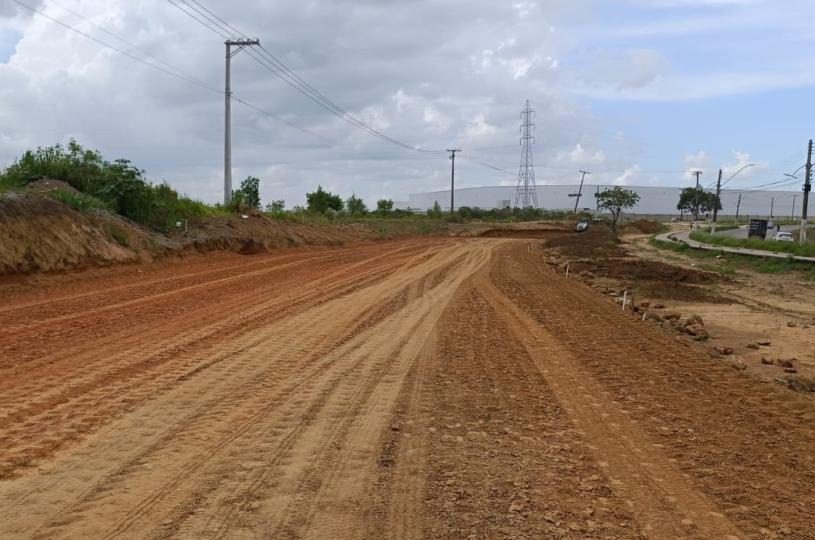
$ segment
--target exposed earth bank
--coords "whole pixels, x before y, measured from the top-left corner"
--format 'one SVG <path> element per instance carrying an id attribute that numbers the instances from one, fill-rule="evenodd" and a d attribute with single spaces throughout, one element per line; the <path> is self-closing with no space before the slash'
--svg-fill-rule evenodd
<path id="1" fill-rule="evenodd" d="M 309 225 L 272 219 L 260 214 L 212 217 L 181 224 L 176 232 L 166 235 L 149 230 L 110 212 L 100 210 L 80 212 L 59 201 L 34 192 L 22 193 L 0 193 L 0 275 L 61 271 L 124 263 L 145 262 L 158 258 L 219 250 L 243 253 L 255 253 L 277 248 L 308 245 L 338 245 L 348 242 L 375 239 L 379 235 L 362 227 Z"/>

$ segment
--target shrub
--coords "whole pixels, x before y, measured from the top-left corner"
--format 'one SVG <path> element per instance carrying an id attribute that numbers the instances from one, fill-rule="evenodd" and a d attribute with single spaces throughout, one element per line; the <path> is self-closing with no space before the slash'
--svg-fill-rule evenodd
<path id="1" fill-rule="evenodd" d="M 95 197 L 81 193 L 75 193 L 64 191 L 52 191 L 44 193 L 46 196 L 58 200 L 80 212 L 86 212 L 92 210 L 112 210 L 109 204 Z"/>
<path id="2" fill-rule="evenodd" d="M 324 214 L 329 210 L 340 211 L 343 207 L 343 202 L 339 195 L 334 194 L 324 190 L 321 185 L 315 192 L 307 193 L 306 197 L 307 201 L 307 207 L 309 212 Z"/>

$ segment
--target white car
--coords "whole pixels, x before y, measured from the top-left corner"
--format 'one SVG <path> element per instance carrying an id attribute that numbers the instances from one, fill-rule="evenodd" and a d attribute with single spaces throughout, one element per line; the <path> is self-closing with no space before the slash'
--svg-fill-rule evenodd
<path id="1" fill-rule="evenodd" d="M 790 232 L 783 231 L 779 231 L 773 236 L 773 240 L 777 241 L 788 242 L 794 242 L 794 238 Z"/>

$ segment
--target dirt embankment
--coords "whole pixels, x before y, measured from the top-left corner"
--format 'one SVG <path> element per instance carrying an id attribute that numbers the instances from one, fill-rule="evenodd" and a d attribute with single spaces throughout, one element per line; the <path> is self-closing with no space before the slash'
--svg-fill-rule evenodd
<path id="1" fill-rule="evenodd" d="M 140 261 L 151 253 L 149 238 L 146 234 L 116 223 L 112 219 L 86 216 L 57 201 L 37 195 L 10 193 L 0 197 L 0 274 L 28 273 L 38 271 L 52 271 L 73 268 Z"/>
<path id="2" fill-rule="evenodd" d="M 52 186 L 45 186 L 28 193 L 7 193 L 0 196 L 0 275 L 58 271 L 136 262 L 145 262 L 162 257 L 221 250 L 249 254 L 285 247 L 309 245 L 338 245 L 349 242 L 376 238 L 373 232 L 361 228 L 316 226 L 273 220 L 261 215 L 215 217 L 189 222 L 170 235 L 163 235 L 146 229 L 117 215 L 104 211 L 77 212 L 68 205 L 36 192 L 53 191 Z"/>

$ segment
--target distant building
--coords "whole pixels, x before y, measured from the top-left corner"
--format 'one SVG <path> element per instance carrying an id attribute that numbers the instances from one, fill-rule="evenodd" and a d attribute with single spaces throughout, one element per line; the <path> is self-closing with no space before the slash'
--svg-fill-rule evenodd
<path id="1" fill-rule="evenodd" d="M 723 190 L 721 194 L 723 210 L 719 213 L 724 216 L 735 216 L 741 194 L 741 202 L 738 210 L 739 216 L 770 216 L 771 209 L 774 217 L 793 217 L 793 201 L 795 205 L 794 212 L 800 216 L 802 193 L 790 191 Z M 640 204 L 629 213 L 644 215 L 680 215 L 676 208 L 682 187 L 630 186 L 624 187 L 637 192 L 641 197 Z M 455 189 L 455 200 L 456 208 L 463 206 L 491 209 L 512 207 L 516 187 L 512 186 L 491 186 L 483 187 Z M 537 185 L 537 199 L 541 208 L 548 210 L 574 210 L 575 198 L 568 196 L 577 192 L 578 185 Z M 423 211 L 432 208 L 437 201 L 444 211 L 449 210 L 450 198 L 450 190 L 434 192 L 411 194 L 408 201 L 400 202 L 399 207 Z M 614 186 L 591 184 L 585 184 L 578 208 L 586 210 L 596 210 L 595 193 Z"/>

